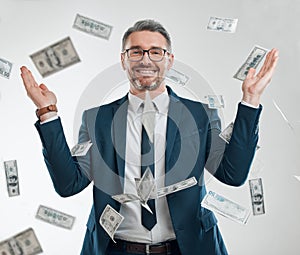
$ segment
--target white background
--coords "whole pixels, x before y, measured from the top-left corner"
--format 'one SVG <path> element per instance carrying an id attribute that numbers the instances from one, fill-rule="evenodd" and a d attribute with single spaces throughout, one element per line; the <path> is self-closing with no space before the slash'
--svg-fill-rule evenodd
<path id="1" fill-rule="evenodd" d="M 75 144 L 73 131 L 76 108 L 81 95 L 92 79 L 107 68 L 119 62 L 122 36 L 125 30 L 139 19 L 151 18 L 160 21 L 171 34 L 175 58 L 193 68 L 205 78 L 216 93 L 223 95 L 225 100 L 224 123 L 227 124 L 234 119 L 237 104 L 241 98 L 241 82 L 232 78 L 255 44 L 268 49 L 275 47 L 280 50 L 280 60 L 271 85 L 266 90 L 262 100 L 264 108 L 260 123 L 260 144 L 249 178 L 262 177 L 263 183 L 266 214 L 259 216 L 251 215 L 247 225 L 241 225 L 218 215 L 219 225 L 230 254 L 237 255 L 260 254 L 280 254 L 295 255 L 299 253 L 300 219 L 300 204 L 299 199 L 300 183 L 293 175 L 300 175 L 299 161 L 300 123 L 298 100 L 299 94 L 300 46 L 299 35 L 300 0 L 217 0 L 213 1 L 193 0 L 179 1 L 169 0 L 161 1 L 75 0 L 0 0 L 0 57 L 14 63 L 10 79 L 0 78 L 0 117 L 1 121 L 0 146 L 0 242 L 30 227 L 34 229 L 44 251 L 48 255 L 65 254 L 70 255 L 79 254 L 85 231 L 85 226 L 92 202 L 91 185 L 78 195 L 68 198 L 61 198 L 55 192 L 42 157 L 40 140 L 33 125 L 36 120 L 34 105 L 27 97 L 21 81 L 19 67 L 25 65 L 31 69 L 38 82 L 44 82 L 58 96 L 58 106 L 67 139 L 70 146 Z M 69 35 L 82 61 L 42 80 L 29 55 L 62 39 Z M 72 230 L 66 230 L 35 219 L 35 214 L 40 204 L 45 205 L 75 216 L 76 220 Z M 109 40 L 98 38 L 76 30 L 72 26 L 77 13 L 113 26 L 113 30 Z M 251 202 L 248 181 L 242 186 L 237 188 L 226 186 L 210 178 L 207 187 L 251 209 Z M 18 164 L 21 196 L 8 198 L 3 161 L 16 159 Z M 207 31 L 206 27 L 210 16 L 240 19 L 235 34 Z M 104 98 L 103 91 L 109 91 L 111 84 L 99 84 L 99 98 Z M 292 130 L 272 102 L 277 102 L 294 129 Z"/>

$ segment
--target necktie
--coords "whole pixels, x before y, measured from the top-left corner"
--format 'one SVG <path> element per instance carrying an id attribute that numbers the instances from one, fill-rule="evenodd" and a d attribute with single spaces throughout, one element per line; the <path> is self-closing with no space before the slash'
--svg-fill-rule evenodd
<path id="1" fill-rule="evenodd" d="M 154 106 L 148 93 L 146 93 L 142 122 L 143 122 L 142 128 L 141 151 L 141 177 L 149 166 L 154 177 L 154 137 L 153 132 L 154 134 L 155 118 L 155 111 Z M 154 226 L 157 223 L 155 207 L 155 200 L 153 199 L 148 201 L 148 205 L 153 213 L 152 214 L 142 206 L 141 209 L 142 210 L 141 215 L 142 221 L 142 225 L 150 231 Z"/>

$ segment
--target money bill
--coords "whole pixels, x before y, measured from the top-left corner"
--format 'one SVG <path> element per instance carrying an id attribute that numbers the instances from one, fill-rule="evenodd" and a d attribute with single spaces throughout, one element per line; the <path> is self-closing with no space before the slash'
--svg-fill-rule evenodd
<path id="1" fill-rule="evenodd" d="M 190 177 L 192 178 L 187 179 L 171 185 L 161 188 L 157 190 L 157 197 L 159 197 L 159 198 L 170 194 L 182 190 L 189 188 L 197 184 L 197 181 L 195 177 Z"/>
<path id="2" fill-rule="evenodd" d="M 4 165 L 6 177 L 8 193 L 9 197 L 16 196 L 20 195 L 19 182 L 18 172 L 17 161 L 15 160 L 12 160 L 8 161 L 4 161 Z"/>
<path id="3" fill-rule="evenodd" d="M 75 145 L 71 150 L 71 155 L 74 156 L 85 156 L 88 151 L 92 145 L 91 141 L 87 141 L 87 142 L 80 143 Z"/>
<path id="4" fill-rule="evenodd" d="M 153 175 L 149 167 L 148 166 L 142 177 L 139 181 L 138 184 L 137 189 L 137 193 L 141 201 L 142 202 L 147 203 L 154 186 L 156 185 L 155 182 Z"/>
<path id="5" fill-rule="evenodd" d="M 43 251 L 39 242 L 32 228 L 30 228 L 0 243 L 0 254 L 3 255 L 34 255 L 42 253 Z"/>
<path id="6" fill-rule="evenodd" d="M 263 192 L 262 179 L 260 178 L 256 178 L 258 179 L 253 179 L 249 180 L 249 184 L 251 197 L 252 205 L 253 215 L 260 215 L 265 213 L 264 199 Z"/>
<path id="7" fill-rule="evenodd" d="M 211 110 L 212 109 L 224 108 L 224 103 L 223 96 L 221 95 L 209 95 L 207 96 L 208 102 L 208 106 Z"/>
<path id="8" fill-rule="evenodd" d="M 120 204 L 121 202 L 121 204 L 130 202 L 139 200 L 141 199 L 137 196 L 133 194 L 124 193 L 124 194 L 113 195 L 112 198 L 119 202 Z"/>
<path id="9" fill-rule="evenodd" d="M 103 23 L 77 14 L 74 22 L 73 27 L 74 28 L 92 35 L 103 38 L 108 40 L 111 34 L 112 30 L 113 27 L 109 25 Z"/>
<path id="10" fill-rule="evenodd" d="M 188 76 L 181 72 L 172 68 L 171 69 L 170 68 L 166 74 L 166 78 L 172 82 L 176 83 L 174 84 L 180 84 L 178 85 L 184 86 L 186 85 L 190 78 Z"/>
<path id="11" fill-rule="evenodd" d="M 227 143 L 229 143 L 230 140 L 232 135 L 234 123 L 232 122 L 218 135 Z"/>
<path id="12" fill-rule="evenodd" d="M 75 219 L 75 217 L 61 212 L 45 206 L 41 205 L 40 205 L 38 209 L 36 214 L 36 218 L 57 226 L 68 229 L 71 229 L 74 223 Z"/>
<path id="13" fill-rule="evenodd" d="M 211 17 L 210 18 L 207 27 L 208 30 L 217 31 L 227 32 L 230 33 L 234 33 L 236 29 L 237 25 L 238 19 L 225 18 Z"/>
<path id="14" fill-rule="evenodd" d="M 0 76 L 1 76 L 8 79 L 10 78 L 11 71 L 12 69 L 12 65 L 14 65 L 10 62 L 1 58 L 0 59 Z"/>
<path id="15" fill-rule="evenodd" d="M 30 56 L 35 65 L 42 77 L 46 77 L 50 75 L 76 63 L 80 62 L 80 59 L 69 36 L 31 55 Z"/>
<path id="16" fill-rule="evenodd" d="M 250 210 L 241 206 L 238 204 L 212 191 L 209 191 L 205 196 L 201 202 L 201 206 L 207 209 L 211 210 L 224 216 L 234 221 L 239 223 L 246 224 L 250 214 Z"/>
<path id="17" fill-rule="evenodd" d="M 259 46 L 254 46 L 254 47 L 251 51 L 246 60 L 238 70 L 234 76 L 233 77 L 242 81 L 246 78 L 247 75 L 250 68 L 256 68 L 262 60 L 268 51 L 268 50 L 263 48 Z"/>
<path id="18" fill-rule="evenodd" d="M 104 229 L 113 241 L 113 242 L 117 243 L 116 242 L 114 239 L 114 235 L 116 231 L 124 219 L 124 217 L 120 214 L 113 208 L 108 204 L 107 204 L 100 217 L 99 222 L 100 224 Z"/>

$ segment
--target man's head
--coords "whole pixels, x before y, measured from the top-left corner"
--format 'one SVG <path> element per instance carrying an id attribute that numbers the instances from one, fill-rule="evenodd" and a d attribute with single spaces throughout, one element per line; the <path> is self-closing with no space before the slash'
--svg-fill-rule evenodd
<path id="1" fill-rule="evenodd" d="M 122 65 L 130 81 L 130 91 L 134 94 L 138 94 L 143 91 L 148 90 L 154 90 L 158 92 L 164 91 L 165 87 L 164 80 L 167 70 L 170 69 L 173 63 L 174 56 L 171 52 L 171 42 L 169 34 L 161 24 L 152 20 L 143 20 L 137 22 L 124 33 L 122 44 L 122 50 L 121 57 Z"/>

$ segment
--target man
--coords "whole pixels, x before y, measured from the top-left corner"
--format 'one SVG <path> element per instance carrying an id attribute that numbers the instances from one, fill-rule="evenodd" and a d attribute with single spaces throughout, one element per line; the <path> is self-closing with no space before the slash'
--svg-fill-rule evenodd
<path id="1" fill-rule="evenodd" d="M 278 50 L 272 49 L 268 54 L 260 71 L 255 75 L 255 69 L 250 69 L 242 85 L 243 97 L 239 106 L 230 143 L 226 144 L 218 135 L 221 129 L 217 111 L 209 109 L 206 105 L 179 97 L 165 83 L 164 77 L 168 69 L 172 67 L 174 57 L 171 51 L 171 42 L 168 32 L 158 23 L 151 20 L 143 20 L 137 22 L 124 33 L 121 57 L 122 66 L 127 74 L 130 84 L 129 94 L 111 103 L 84 112 L 82 125 L 79 134 L 79 142 L 91 141 L 93 145 L 85 157 L 72 157 L 64 136 L 60 120 L 57 116 L 56 97 L 44 84 L 38 85 L 27 67 L 21 67 L 21 75 L 28 95 L 36 105 L 39 118 L 35 125 L 41 137 L 45 160 L 56 191 L 64 197 L 78 193 L 93 181 L 94 204 L 87 225 L 87 230 L 81 254 L 181 254 L 186 255 L 197 254 L 214 255 L 227 253 L 213 213 L 200 205 L 206 192 L 203 179 L 204 166 L 219 180 L 229 185 L 238 186 L 245 182 L 254 154 L 258 138 L 258 121 L 261 110 L 260 97 L 265 88 L 270 82 L 278 60 Z M 142 119 L 143 108 L 146 104 L 149 94 L 155 107 L 154 152 L 155 162 L 151 165 L 157 188 L 164 187 L 194 176 L 199 184 L 151 201 L 153 216 L 143 216 L 143 209 L 139 201 L 120 204 L 110 196 L 125 193 L 136 193 L 135 178 L 141 178 L 142 153 L 144 137 Z M 124 216 L 124 220 L 116 231 L 114 237 L 117 243 L 112 243 L 109 236 L 99 222 L 100 217 L 107 204 Z M 144 222 L 145 217 L 153 220 L 150 228 Z"/>

